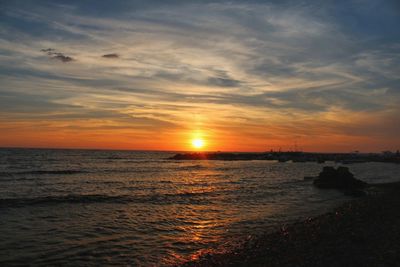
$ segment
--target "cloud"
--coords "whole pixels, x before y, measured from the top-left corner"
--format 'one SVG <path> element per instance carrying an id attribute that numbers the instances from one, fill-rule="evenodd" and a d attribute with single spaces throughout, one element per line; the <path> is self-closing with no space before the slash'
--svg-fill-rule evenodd
<path id="1" fill-rule="evenodd" d="M 48 53 L 50 53 L 51 56 L 51 53 L 55 51 L 56 50 L 52 48 L 48 48 L 46 49 L 41 49 L 40 51 Z"/>
<path id="2" fill-rule="evenodd" d="M 56 59 L 57 59 L 65 63 L 68 62 L 75 60 L 71 57 L 63 55 L 65 54 L 59 53 L 55 53 L 54 55 L 53 53 L 53 58 Z"/>
<path id="3" fill-rule="evenodd" d="M 48 49 L 41 49 L 40 51 L 44 52 L 49 56 L 54 59 L 60 60 L 61 62 L 65 63 L 70 62 L 76 60 L 72 58 L 72 57 L 64 55 L 63 53 L 58 52 L 57 53 L 55 49 L 51 48 L 46 48 Z"/>
<path id="4" fill-rule="evenodd" d="M 110 53 L 112 54 L 105 54 L 101 56 L 104 58 L 119 58 L 119 55 L 115 53 Z"/>

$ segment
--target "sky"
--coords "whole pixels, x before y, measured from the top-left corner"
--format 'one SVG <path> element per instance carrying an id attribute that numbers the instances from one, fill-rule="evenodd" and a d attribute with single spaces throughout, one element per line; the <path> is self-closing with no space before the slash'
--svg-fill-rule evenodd
<path id="1" fill-rule="evenodd" d="M 370 152 L 400 149 L 400 1 L 359 0 L 339 1 L 162 1 L 120 1 L 0 0 L 0 147 L 34 147 L 160 150 L 193 150 L 192 139 L 201 139 L 205 145 L 202 149 L 212 151 L 245 151 L 294 150 L 332 152 L 348 152 L 356 150 Z"/>

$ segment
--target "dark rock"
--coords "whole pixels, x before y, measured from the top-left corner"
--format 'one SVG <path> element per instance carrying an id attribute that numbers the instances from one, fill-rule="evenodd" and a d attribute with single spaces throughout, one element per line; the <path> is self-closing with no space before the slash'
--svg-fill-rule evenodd
<path id="1" fill-rule="evenodd" d="M 314 185 L 319 188 L 326 189 L 337 189 L 342 190 L 348 194 L 353 195 L 357 195 L 357 196 L 362 194 L 359 189 L 364 188 L 367 184 L 364 182 L 355 178 L 353 174 L 351 173 L 347 167 L 338 167 L 338 169 L 331 167 L 324 167 L 322 172 L 319 175 L 314 181 Z"/>
<path id="2" fill-rule="evenodd" d="M 365 196 L 368 194 L 364 191 L 359 189 L 348 189 L 350 190 L 345 190 L 344 193 L 346 196 L 361 197 Z"/>

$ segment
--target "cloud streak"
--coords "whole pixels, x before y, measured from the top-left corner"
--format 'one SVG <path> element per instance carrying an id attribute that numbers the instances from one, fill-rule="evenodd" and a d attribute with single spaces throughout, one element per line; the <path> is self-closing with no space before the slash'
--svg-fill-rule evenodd
<path id="1" fill-rule="evenodd" d="M 115 53 L 110 53 L 112 54 L 105 54 L 101 56 L 104 58 L 119 58 L 119 55 Z"/>
<path id="2" fill-rule="evenodd" d="M 48 49 L 41 49 L 40 51 L 44 52 L 53 59 L 56 59 L 64 63 L 70 62 L 75 60 L 72 57 L 64 55 L 63 53 L 57 52 L 55 51 L 57 50 L 50 48 L 46 48 Z"/>

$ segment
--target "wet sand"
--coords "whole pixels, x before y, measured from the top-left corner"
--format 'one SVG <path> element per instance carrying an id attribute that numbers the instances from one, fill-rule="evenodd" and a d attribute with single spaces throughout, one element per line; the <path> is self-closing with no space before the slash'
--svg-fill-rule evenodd
<path id="1" fill-rule="evenodd" d="M 331 212 L 320 216 L 303 220 L 287 226 L 281 226 L 277 231 L 246 241 L 243 246 L 230 252 L 222 254 L 204 255 L 197 261 L 185 263 L 181 266 L 325 266 L 400 266 L 400 183 L 373 185 L 368 188 L 368 196 L 352 200 L 337 208 Z"/>

